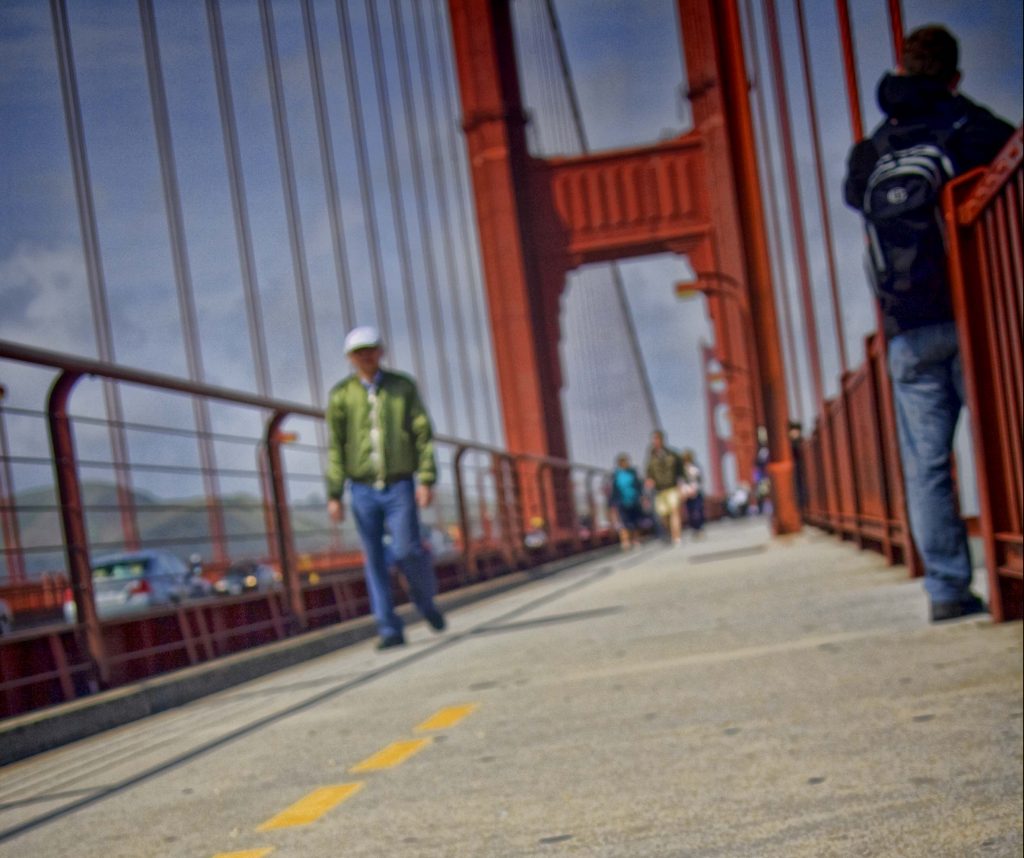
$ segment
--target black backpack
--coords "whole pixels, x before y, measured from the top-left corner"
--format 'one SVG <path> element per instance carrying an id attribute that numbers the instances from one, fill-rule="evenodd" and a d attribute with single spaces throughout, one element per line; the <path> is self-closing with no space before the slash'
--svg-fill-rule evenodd
<path id="1" fill-rule="evenodd" d="M 891 309 L 899 316 L 899 305 L 907 303 L 914 305 L 931 300 L 943 301 L 946 284 L 946 235 L 940 205 L 942 187 L 957 173 L 947 147 L 950 138 L 966 120 L 965 116 L 948 128 L 938 129 L 922 125 L 902 126 L 885 125 L 871 138 L 879 157 L 868 179 L 862 209 L 867 226 L 869 274 L 884 310 Z"/>

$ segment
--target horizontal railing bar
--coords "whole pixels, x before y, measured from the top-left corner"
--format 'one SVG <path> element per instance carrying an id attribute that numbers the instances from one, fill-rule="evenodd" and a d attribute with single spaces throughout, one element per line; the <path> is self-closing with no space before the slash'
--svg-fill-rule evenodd
<path id="1" fill-rule="evenodd" d="M 114 470 L 129 473 L 133 471 L 153 473 L 165 473 L 187 475 L 215 474 L 238 477 L 259 478 L 259 471 L 252 469 L 230 468 L 225 467 L 207 468 L 196 466 L 133 462 L 127 463 L 118 463 L 101 460 L 78 459 L 77 464 L 83 468 L 90 468 L 96 470 Z"/>
<path id="2" fill-rule="evenodd" d="M 113 426 L 130 430 L 178 437 L 199 438 L 233 443 L 256 444 L 262 443 L 262 437 L 255 435 L 248 436 L 193 429 L 184 429 L 167 426 L 160 426 L 129 421 L 110 420 L 106 419 L 81 415 L 70 415 L 77 424 L 93 425 L 102 427 Z"/>
<path id="3" fill-rule="evenodd" d="M 308 405 L 251 394 L 219 386 L 184 379 L 145 370 L 130 368 L 99 360 L 65 354 L 0 340 L 0 358 L 46 366 L 68 372 L 75 372 L 143 386 L 154 387 L 190 395 L 221 400 L 273 411 L 300 414 L 313 417 L 322 417 L 321 411 Z"/>
<path id="4" fill-rule="evenodd" d="M 70 355 L 11 342 L 0 339 L 0 358 L 50 367 L 56 369 L 138 385 L 158 388 L 185 394 L 250 406 L 273 412 L 323 419 L 323 411 L 310 405 L 247 393 L 211 384 L 192 381 L 146 370 L 130 368 L 99 360 Z M 491 453 L 504 457 L 553 465 L 564 469 L 597 467 L 578 463 L 569 463 L 559 459 L 528 454 L 513 454 L 494 446 L 436 433 L 435 441 Z"/>

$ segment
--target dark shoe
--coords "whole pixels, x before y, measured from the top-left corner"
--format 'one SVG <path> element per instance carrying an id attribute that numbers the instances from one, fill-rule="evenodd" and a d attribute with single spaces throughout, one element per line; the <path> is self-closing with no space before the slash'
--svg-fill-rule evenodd
<path id="1" fill-rule="evenodd" d="M 383 650 L 399 646 L 405 645 L 406 641 L 402 633 L 385 636 L 380 639 L 376 646 L 376 650 Z"/>
<path id="2" fill-rule="evenodd" d="M 932 602 L 931 607 L 931 622 L 936 623 L 987 612 L 987 605 L 974 593 L 969 593 L 960 600 L 955 602 Z"/>
<path id="3" fill-rule="evenodd" d="M 446 621 L 443 615 L 436 608 L 424 614 L 426 620 L 432 629 L 437 632 L 443 631 L 446 627 Z"/>

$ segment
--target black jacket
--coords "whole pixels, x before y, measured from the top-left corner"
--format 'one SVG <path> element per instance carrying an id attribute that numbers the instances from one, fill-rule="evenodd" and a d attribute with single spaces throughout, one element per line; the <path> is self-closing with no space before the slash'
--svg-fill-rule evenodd
<path id="1" fill-rule="evenodd" d="M 880 156 L 874 141 L 881 140 L 895 148 L 903 148 L 930 141 L 935 133 L 956 128 L 945 144 L 956 175 L 990 163 L 1014 132 L 1013 126 L 963 95 L 955 94 L 936 80 L 922 77 L 887 74 L 880 81 L 877 91 L 878 105 L 887 117 L 872 133 L 871 137 L 856 143 L 849 155 L 844 190 L 846 203 L 855 209 L 862 210 L 868 180 Z M 895 301 L 889 300 L 881 303 L 885 333 L 889 338 L 908 329 L 953 319 L 948 281 L 942 276 L 927 295 L 912 294 Z M 945 272 L 945 266 L 938 266 L 938 271 Z"/>

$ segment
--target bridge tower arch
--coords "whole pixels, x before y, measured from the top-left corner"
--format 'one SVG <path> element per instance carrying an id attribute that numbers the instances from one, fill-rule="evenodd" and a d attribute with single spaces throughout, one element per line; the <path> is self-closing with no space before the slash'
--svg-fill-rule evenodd
<path id="1" fill-rule="evenodd" d="M 787 429 L 787 399 L 759 191 L 738 10 L 734 0 L 677 0 L 694 122 L 691 132 L 651 145 L 564 158 L 536 159 L 528 151 L 509 0 L 448 0 L 454 46 L 507 446 L 511 451 L 564 458 L 568 452 L 561 404 L 560 301 L 568 272 L 582 265 L 669 252 L 687 256 L 694 270 L 736 285 L 738 297 L 708 291 L 720 360 L 735 368 L 728 393 L 733 414 L 732 450 L 744 476 L 756 457 L 757 429 L 754 402 L 758 400 L 768 434 L 776 532 L 799 530 Z M 527 491 L 525 516 L 532 517 L 541 502 Z M 752 337 L 735 336 L 748 328 Z"/>

